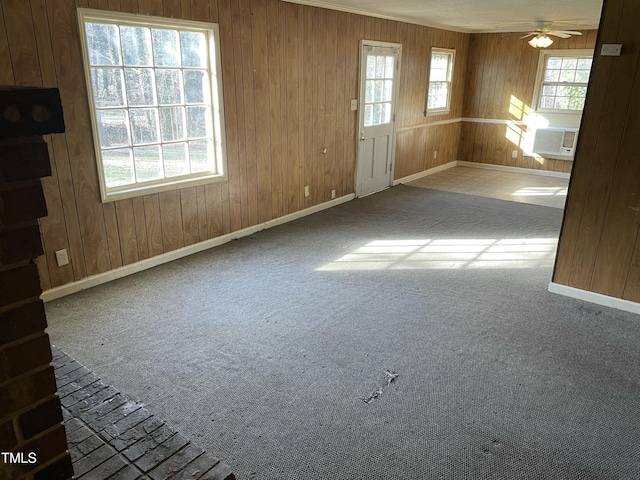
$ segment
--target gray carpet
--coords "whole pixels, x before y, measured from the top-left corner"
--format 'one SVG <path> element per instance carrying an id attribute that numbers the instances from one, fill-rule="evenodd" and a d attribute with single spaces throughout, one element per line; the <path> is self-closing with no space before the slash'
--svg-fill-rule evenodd
<path id="1" fill-rule="evenodd" d="M 129 396 L 140 401 L 210 453 L 230 464 L 239 479 L 640 479 L 640 317 L 547 293 L 562 210 L 444 192 L 400 186 L 118 281 L 47 304 L 52 342 Z"/>

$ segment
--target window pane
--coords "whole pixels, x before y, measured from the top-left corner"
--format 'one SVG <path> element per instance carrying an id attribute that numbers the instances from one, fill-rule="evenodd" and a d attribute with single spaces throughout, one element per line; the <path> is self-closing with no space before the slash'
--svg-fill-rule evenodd
<path id="1" fill-rule="evenodd" d="M 449 59 L 449 54 L 435 53 L 432 58 L 433 66 L 434 68 L 439 69 L 447 69 L 447 67 Z"/>
<path id="2" fill-rule="evenodd" d="M 386 101 L 391 101 L 392 99 L 393 85 L 393 81 L 391 80 L 386 80 L 384 86 L 384 93 L 383 100 Z"/>
<path id="3" fill-rule="evenodd" d="M 376 56 L 372 55 L 368 55 L 367 58 L 366 78 L 374 78 L 375 76 Z"/>
<path id="4" fill-rule="evenodd" d="M 190 168 L 186 148 L 186 143 L 178 143 L 174 144 L 163 145 L 164 168 L 166 177 L 171 177 L 190 174 Z"/>
<path id="5" fill-rule="evenodd" d="M 560 77 L 560 70 L 554 70 L 550 69 L 545 71 L 544 77 L 544 81 L 552 82 L 556 82 L 559 81 Z"/>
<path id="6" fill-rule="evenodd" d="M 384 78 L 384 70 L 386 61 L 384 56 L 377 56 L 376 63 L 375 78 Z"/>
<path id="7" fill-rule="evenodd" d="M 439 82 L 446 81 L 447 77 L 446 70 L 440 69 L 433 69 L 430 76 L 430 80 L 434 82 Z"/>
<path id="8" fill-rule="evenodd" d="M 569 109 L 574 110 L 581 110 L 584 108 L 585 98 L 583 97 L 574 97 L 576 98 L 571 98 L 569 101 Z"/>
<path id="9" fill-rule="evenodd" d="M 589 79 L 590 74 L 590 70 L 577 70 L 576 72 L 575 81 L 578 82 L 583 83 L 587 83 Z"/>
<path id="10" fill-rule="evenodd" d="M 173 30 L 166 30 L 152 29 L 153 52 L 154 64 L 159 67 L 180 67 L 180 61 L 181 59 L 179 37 L 178 32 Z"/>
<path id="11" fill-rule="evenodd" d="M 184 107 L 172 107 L 168 108 L 159 108 L 160 116 L 161 137 L 163 142 L 181 140 L 185 140 L 184 123 Z"/>
<path id="12" fill-rule="evenodd" d="M 542 96 L 541 99 L 540 106 L 541 108 L 550 109 L 554 108 L 554 97 L 548 97 Z"/>
<path id="13" fill-rule="evenodd" d="M 586 97 L 586 95 L 587 87 L 585 87 L 575 86 L 577 87 L 573 87 L 573 96 L 582 97 L 582 98 Z"/>
<path id="14" fill-rule="evenodd" d="M 205 101 L 209 102 L 209 95 L 207 95 L 205 90 L 206 80 L 204 71 L 190 71 L 188 70 L 183 72 L 184 78 L 184 91 L 186 103 L 204 103 Z"/>
<path id="15" fill-rule="evenodd" d="M 562 65 L 562 57 L 548 57 L 547 61 L 547 65 L 546 68 L 549 69 L 560 69 Z"/>
<path id="16" fill-rule="evenodd" d="M 96 107 L 120 107 L 125 106 L 123 91 L 123 79 L 122 70 L 118 68 L 92 68 L 91 73 L 94 97 Z"/>
<path id="17" fill-rule="evenodd" d="M 134 145 L 149 143 L 158 143 L 158 122 L 157 118 L 158 114 L 156 108 L 148 109 L 150 108 L 143 109 L 139 108 L 130 110 L 130 116 L 132 132 L 133 142 Z"/>
<path id="18" fill-rule="evenodd" d="M 385 73 L 385 77 L 388 78 L 392 79 L 394 74 L 394 57 L 392 56 L 387 56 L 386 59 Z"/>
<path id="19" fill-rule="evenodd" d="M 366 80 L 365 97 L 365 102 L 368 103 L 373 103 L 374 101 L 374 91 L 375 81 L 373 80 Z"/>
<path id="20" fill-rule="evenodd" d="M 188 144 L 190 161 L 191 163 L 191 173 L 208 172 L 212 172 L 214 169 L 213 154 L 211 142 L 203 141 L 190 141 Z"/>
<path id="21" fill-rule="evenodd" d="M 161 148 L 158 144 L 153 146 L 135 147 L 133 148 L 136 178 L 138 182 L 142 182 L 160 179 L 164 178 L 163 164 L 161 154 Z"/>
<path id="22" fill-rule="evenodd" d="M 592 65 L 592 59 L 590 58 L 579 58 L 577 64 L 577 68 L 580 69 L 590 70 Z"/>
<path id="23" fill-rule="evenodd" d="M 577 67 L 577 58 L 573 57 L 564 57 L 562 60 L 562 69 L 576 69 Z"/>
<path id="24" fill-rule="evenodd" d="M 87 43 L 90 65 L 101 66 L 113 66 L 122 64 L 120 53 L 118 27 L 114 25 L 87 23 L 85 27 L 87 35 Z"/>
<path id="25" fill-rule="evenodd" d="M 562 70 L 561 73 L 560 77 L 560 81 L 565 82 L 573 82 L 575 79 L 575 70 Z"/>
<path id="26" fill-rule="evenodd" d="M 556 109 L 561 109 L 565 110 L 569 108 L 569 98 L 565 97 L 556 97 L 554 107 Z"/>
<path id="27" fill-rule="evenodd" d="M 96 111 L 100 143 L 102 148 L 110 148 L 130 145 L 127 110 L 121 109 L 113 109 L 111 110 L 98 110 Z"/>
<path id="28" fill-rule="evenodd" d="M 448 96 L 448 90 L 449 86 L 448 82 L 432 82 L 429 86 L 429 91 L 428 108 L 440 109 L 441 108 L 447 108 Z"/>
<path id="29" fill-rule="evenodd" d="M 554 86 L 544 85 L 542 89 L 542 94 L 545 95 L 550 95 L 552 96 L 556 94 L 557 88 L 558 87 Z"/>
<path id="30" fill-rule="evenodd" d="M 382 122 L 382 105 L 380 104 L 374 104 L 373 107 L 373 125 L 380 125 Z"/>
<path id="31" fill-rule="evenodd" d="M 187 107 L 187 134 L 189 139 L 206 137 L 209 129 L 207 127 L 208 107 Z"/>
<path id="32" fill-rule="evenodd" d="M 158 101 L 159 105 L 177 105 L 183 103 L 183 91 L 181 71 L 179 70 L 172 70 L 156 69 L 156 82 Z"/>
<path id="33" fill-rule="evenodd" d="M 428 108 L 439 108 L 438 101 L 438 91 L 437 84 L 430 84 L 429 88 L 428 101 Z"/>
<path id="34" fill-rule="evenodd" d="M 364 118 L 364 126 L 371 126 L 373 123 L 373 105 L 365 105 Z"/>
<path id="35" fill-rule="evenodd" d="M 374 101 L 377 102 L 381 102 L 383 99 L 383 94 L 384 82 L 381 80 L 377 80 L 376 82 L 375 80 L 374 93 Z"/>
<path id="36" fill-rule="evenodd" d="M 387 124 L 391 122 L 391 103 L 385 103 L 383 104 L 383 108 L 382 123 L 383 123 Z"/>
<path id="37" fill-rule="evenodd" d="M 124 65 L 131 66 L 152 66 L 151 49 L 151 36 L 149 28 L 137 27 L 121 26 L 120 31 L 124 61 Z"/>
<path id="38" fill-rule="evenodd" d="M 102 156 L 105 178 L 105 182 L 108 187 L 112 187 L 131 184 L 135 183 L 135 178 L 133 164 L 131 157 L 131 149 L 120 149 L 103 151 Z"/>
<path id="39" fill-rule="evenodd" d="M 153 78 L 154 76 L 153 69 L 147 68 L 125 68 L 125 77 L 128 106 L 148 106 L 155 105 L 155 91 Z"/>
<path id="40" fill-rule="evenodd" d="M 197 32 L 180 32 L 180 37 L 182 53 L 182 65 L 185 67 L 203 68 L 207 66 L 206 58 L 207 59 L 206 39 L 204 34 Z"/>

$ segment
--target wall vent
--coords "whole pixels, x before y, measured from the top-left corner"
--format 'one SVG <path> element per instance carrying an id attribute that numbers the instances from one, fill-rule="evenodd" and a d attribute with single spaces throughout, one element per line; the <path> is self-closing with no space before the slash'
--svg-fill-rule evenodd
<path id="1" fill-rule="evenodd" d="M 578 135 L 578 129 L 572 129 L 546 128 L 548 129 L 538 129 L 535 134 L 533 149 L 534 153 L 551 155 L 568 156 L 573 157 L 575 152 L 575 148 Z"/>

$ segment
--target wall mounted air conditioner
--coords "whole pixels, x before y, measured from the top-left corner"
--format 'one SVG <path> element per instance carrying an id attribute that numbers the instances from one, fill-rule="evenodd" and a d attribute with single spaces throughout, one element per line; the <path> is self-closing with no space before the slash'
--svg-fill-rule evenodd
<path id="1" fill-rule="evenodd" d="M 573 157 L 575 152 L 576 143 L 578 135 L 578 129 L 552 128 L 545 128 L 536 130 L 533 147 L 533 152 L 538 154 L 555 155 L 567 157 Z"/>

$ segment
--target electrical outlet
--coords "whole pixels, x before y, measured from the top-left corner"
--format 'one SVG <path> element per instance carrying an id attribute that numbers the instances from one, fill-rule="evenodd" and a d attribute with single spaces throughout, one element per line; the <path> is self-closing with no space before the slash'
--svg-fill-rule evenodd
<path id="1" fill-rule="evenodd" d="M 336 190 L 334 189 L 335 190 L 331 190 L 331 199 L 335 199 L 336 197 Z"/>
<path id="2" fill-rule="evenodd" d="M 513 150 L 512 153 L 512 158 L 514 158 L 514 159 L 518 158 L 518 150 Z"/>
<path id="3" fill-rule="evenodd" d="M 69 264 L 69 260 L 67 251 L 66 249 L 62 249 L 62 250 L 55 251 L 56 260 L 59 267 Z"/>
<path id="4" fill-rule="evenodd" d="M 434 152 L 433 158 L 436 159 L 437 159 L 437 150 L 435 151 Z"/>
<path id="5" fill-rule="evenodd" d="M 305 197 L 309 197 L 310 193 L 309 190 L 309 186 L 305 186 L 304 189 L 304 195 Z"/>

